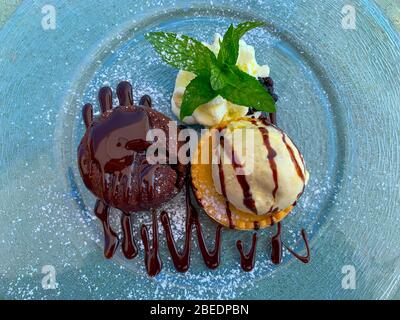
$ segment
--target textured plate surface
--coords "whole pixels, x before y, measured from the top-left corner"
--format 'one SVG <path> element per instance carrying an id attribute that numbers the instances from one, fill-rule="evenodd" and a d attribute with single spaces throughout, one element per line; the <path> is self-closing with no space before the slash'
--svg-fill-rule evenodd
<path id="1" fill-rule="evenodd" d="M 372 1 L 353 1 L 356 17 L 355 30 L 342 29 L 342 9 L 347 1 L 261 1 L 243 1 L 128 1 L 89 1 L 81 2 L 53 1 L 57 18 L 55 30 L 43 30 L 41 10 L 47 1 L 23 2 L 0 31 L 0 178 L 0 298 L 103 298 L 159 299 L 208 298 L 323 298 L 399 298 L 400 260 L 398 253 L 399 233 L 399 165 L 400 39 L 390 22 Z M 169 105 L 176 71 L 162 63 L 142 35 L 151 30 L 165 30 L 189 34 L 205 41 L 211 41 L 215 32 L 223 33 L 230 23 L 253 19 L 265 21 L 267 27 L 249 33 L 244 39 L 256 47 L 258 62 L 270 64 L 279 99 L 278 123 L 294 140 L 304 154 L 311 176 L 309 185 L 297 208 L 285 219 L 283 236 L 290 245 L 303 252 L 299 231 L 304 226 L 311 240 L 312 262 L 306 266 L 286 255 L 279 267 L 271 265 L 269 240 L 274 230 L 260 231 L 256 268 L 252 273 L 241 272 L 235 240 L 241 238 L 249 245 L 251 233 L 224 230 L 222 264 L 214 272 L 205 268 L 195 244 L 192 250 L 192 266 L 187 274 L 175 272 L 162 243 L 163 272 L 154 279 L 147 278 L 141 255 L 133 261 L 124 260 L 120 254 L 110 262 L 102 257 L 102 236 L 99 224 L 92 214 L 94 199 L 83 187 L 76 167 L 76 148 L 84 129 L 79 112 L 84 102 L 96 102 L 97 89 L 106 83 L 114 87 L 123 79 L 133 82 L 135 98 L 146 93 L 153 96 L 156 108 L 172 117 Z M 182 194 L 164 206 L 172 215 L 173 228 L 177 239 L 182 239 L 184 208 Z M 47 265 L 55 266 L 58 287 L 52 291 L 42 289 L 42 268 Z M 351 265 L 356 270 L 356 290 L 342 289 L 342 267 Z M 136 239 L 140 224 L 151 222 L 148 213 L 141 213 L 133 220 Z M 202 216 L 209 237 L 213 235 L 215 224 Z"/>

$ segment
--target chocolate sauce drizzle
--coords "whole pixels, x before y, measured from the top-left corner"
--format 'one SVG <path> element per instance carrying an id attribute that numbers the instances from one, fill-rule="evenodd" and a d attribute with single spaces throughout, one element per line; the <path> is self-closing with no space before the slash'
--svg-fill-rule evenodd
<path id="1" fill-rule="evenodd" d="M 277 154 L 275 150 L 272 147 L 270 142 L 268 130 L 267 129 L 263 127 L 259 127 L 259 130 L 263 138 L 263 140 L 264 144 L 267 149 L 268 153 L 267 157 L 269 162 L 273 177 L 274 184 L 274 188 L 272 194 L 274 199 L 276 198 L 276 194 L 279 186 L 278 185 L 278 172 L 276 163 L 274 158 L 275 158 Z M 273 211 L 273 207 L 272 209 L 271 207 L 270 212 Z"/>
<path id="2" fill-rule="evenodd" d="M 243 244 L 241 240 L 238 240 L 236 243 L 237 248 L 240 254 L 241 266 L 244 271 L 248 272 L 252 270 L 254 268 L 255 264 L 255 256 L 257 241 L 257 233 L 254 233 L 252 239 L 252 244 L 248 254 L 244 254 Z"/>
<path id="3" fill-rule="evenodd" d="M 271 252 L 271 260 L 273 263 L 274 264 L 280 264 L 282 259 L 282 249 L 281 230 L 281 224 L 279 221 L 277 225 L 277 230 L 276 234 L 272 237 L 271 242 L 272 249 Z"/>
<path id="4" fill-rule="evenodd" d="M 282 130 L 281 132 L 282 136 L 282 140 L 286 147 L 290 155 L 292 163 L 294 164 L 296 171 L 297 174 L 302 181 L 303 183 L 303 187 L 301 191 L 297 196 L 297 200 L 303 193 L 305 188 L 305 177 L 303 173 L 303 170 L 301 169 L 299 164 L 296 158 L 293 150 L 286 140 L 286 136 Z M 304 160 L 301 154 L 300 155 L 300 159 L 301 159 L 304 171 L 305 171 L 305 167 Z"/>
<path id="5" fill-rule="evenodd" d="M 227 199 L 226 189 L 225 184 L 225 178 L 223 169 L 222 165 L 222 161 L 219 161 L 218 163 L 219 177 L 221 188 L 222 195 L 223 195 L 225 199 Z M 225 202 L 226 214 L 228 219 L 229 227 L 230 229 L 234 229 L 235 226 L 234 226 L 232 218 L 232 214 L 229 206 L 229 202 L 226 200 Z M 223 141 L 223 137 L 221 137 L 221 141 Z"/>
<path id="6" fill-rule="evenodd" d="M 302 262 L 305 263 L 309 263 L 310 259 L 310 250 L 306 232 L 303 228 L 301 231 L 301 233 L 302 237 L 305 244 L 306 249 L 307 253 L 305 256 L 302 256 L 293 251 L 293 250 L 284 244 L 285 248 L 296 258 Z"/>
<path id="7" fill-rule="evenodd" d="M 122 249 L 124 256 L 128 259 L 132 259 L 137 256 L 138 252 L 138 250 L 132 234 L 131 226 L 132 226 L 131 220 L 131 216 L 127 214 L 123 213 L 121 217 L 121 224 L 123 236 L 122 243 Z"/>
<path id="8" fill-rule="evenodd" d="M 191 188 L 187 182 L 186 193 L 186 208 L 187 212 L 186 223 L 185 237 L 183 249 L 179 251 L 173 235 L 169 216 L 167 212 L 163 211 L 160 215 L 161 222 L 163 226 L 167 242 L 167 246 L 175 268 L 179 272 L 187 272 L 190 266 L 191 248 L 191 242 L 193 227 L 195 227 L 199 246 L 205 265 L 211 269 L 215 269 L 220 265 L 222 235 L 222 225 L 217 225 L 213 251 L 208 251 L 199 218 L 199 211 L 192 202 L 191 197 Z M 152 248 L 150 245 L 148 230 L 146 226 L 142 224 L 141 231 L 141 235 L 144 246 L 145 254 L 145 265 L 149 276 L 155 276 L 160 273 L 162 266 L 162 262 L 159 253 L 159 245 L 157 215 L 153 209 L 152 214 Z M 284 247 L 296 258 L 304 263 L 310 262 L 310 251 L 306 231 L 302 229 L 302 237 L 306 247 L 307 253 L 304 257 L 298 254 L 281 241 L 281 222 L 277 224 L 277 233 L 272 237 L 271 242 L 272 247 L 271 256 L 271 261 L 275 264 L 281 264 L 283 247 Z M 96 214 L 103 224 L 105 239 L 104 252 L 105 258 L 112 258 L 116 250 L 119 243 L 118 236 L 110 227 L 108 223 L 108 207 L 103 205 L 102 201 L 98 201 L 96 208 Z M 121 220 L 124 237 L 122 243 L 122 250 L 126 258 L 131 259 L 136 257 L 138 251 L 131 232 L 131 225 L 130 216 L 123 214 Z M 253 270 L 256 261 L 257 233 L 253 233 L 251 246 L 247 254 L 244 253 L 243 244 L 241 240 L 236 241 L 236 245 L 240 255 L 240 263 L 243 270 L 247 272 Z"/>
<path id="9" fill-rule="evenodd" d="M 104 256 L 109 259 L 112 258 L 119 244 L 119 240 L 117 235 L 112 229 L 109 223 L 109 207 L 101 201 L 97 199 L 94 211 L 97 218 L 102 222 L 104 237 L 105 241 L 104 242 Z"/>
<path id="10" fill-rule="evenodd" d="M 141 235 L 144 247 L 145 253 L 145 258 L 144 260 L 147 272 L 149 276 L 153 277 L 160 273 L 162 269 L 162 261 L 159 255 L 158 225 L 156 213 L 153 209 L 152 214 L 152 248 L 150 248 L 149 240 L 149 236 L 147 227 L 143 224 L 141 228 Z"/>
<path id="11" fill-rule="evenodd" d="M 152 165 L 147 163 L 143 163 L 145 164 L 142 164 L 141 169 L 139 175 L 140 179 L 140 187 L 141 193 L 139 194 L 144 194 L 142 190 L 146 190 L 148 195 L 149 194 L 152 198 L 154 196 L 155 180 L 155 171 L 157 170 L 158 166 L 159 165 Z"/>
<path id="12" fill-rule="evenodd" d="M 121 208 L 123 203 L 130 194 L 130 168 L 135 152 L 145 151 L 150 144 L 145 139 L 149 126 L 148 118 L 144 111 L 123 114 L 119 112 L 110 113 L 109 117 L 115 117 L 119 124 L 124 123 L 123 132 L 116 132 L 106 124 L 97 124 L 92 132 L 90 152 L 96 153 L 94 158 L 101 162 L 97 164 L 104 171 L 102 176 L 110 178 L 102 180 L 102 195 L 104 200 L 97 200 L 94 211 L 96 216 L 102 223 L 104 234 L 104 256 L 111 259 L 115 253 L 120 241 L 117 234 L 111 227 L 109 221 L 109 206 L 106 202 Z M 186 181 L 186 226 L 184 243 L 182 250 L 178 250 L 172 231 L 168 213 L 164 211 L 159 215 L 166 237 L 167 246 L 176 270 L 180 272 L 185 272 L 190 268 L 191 243 L 194 227 L 196 231 L 198 244 L 205 264 L 209 269 L 214 269 L 219 266 L 221 258 L 222 226 L 218 225 L 215 232 L 215 240 L 213 250 L 208 250 L 199 217 L 198 207 L 192 201 L 190 177 Z M 145 253 L 144 262 L 149 276 L 156 276 L 162 269 L 162 262 L 159 252 L 158 220 L 156 212 L 152 209 L 152 237 L 151 241 L 147 226 L 142 224 L 140 231 Z M 277 232 L 271 239 L 272 248 L 271 259 L 274 264 L 280 264 L 282 257 L 283 246 L 296 258 L 304 263 L 308 263 L 310 259 L 310 252 L 306 232 L 302 230 L 302 237 L 306 247 L 307 253 L 304 257 L 296 253 L 281 241 L 281 223 L 277 223 Z M 132 234 L 132 218 L 127 210 L 121 217 L 122 241 L 122 252 L 127 259 L 134 259 L 138 254 L 138 249 Z M 254 268 L 257 243 L 257 233 L 254 233 L 248 254 L 244 253 L 244 246 L 241 240 L 236 241 L 236 245 L 240 255 L 241 266 L 244 271 L 250 271 Z M 114 158 L 106 150 L 107 146 L 102 145 L 103 136 L 112 132 L 115 137 L 129 137 L 128 145 L 120 151 L 127 153 Z M 157 169 L 157 165 L 153 166 L 143 163 L 140 168 L 139 181 L 140 187 L 151 197 L 154 191 L 154 174 Z M 133 106 L 132 87 L 128 82 L 122 82 L 118 85 L 117 93 L 121 106 Z M 238 182 L 242 188 L 244 197 L 244 203 L 251 211 L 256 212 L 256 206 L 246 179 L 245 175 L 237 175 Z M 106 86 L 99 91 L 99 100 L 102 113 L 108 113 L 112 108 L 112 90 Z M 268 149 L 268 157 L 273 174 L 275 185 L 274 198 L 278 187 L 276 167 L 274 160 L 276 153 L 269 145 L 268 132 L 261 129 L 265 144 Z M 86 104 L 82 112 L 85 125 L 89 129 L 93 120 L 93 108 L 91 104 Z M 296 170 L 304 182 L 304 176 L 291 148 L 286 142 L 283 135 L 283 140 L 287 147 L 293 161 L 297 163 Z M 90 167 L 88 172 L 81 172 L 83 178 L 87 187 L 92 185 Z M 222 193 L 226 197 L 224 173 L 220 164 L 219 171 Z M 232 152 L 231 156 L 232 164 L 235 169 L 242 169 L 242 165 L 238 161 L 231 147 Z M 151 107 L 151 97 L 143 96 L 140 101 L 141 105 Z M 234 227 L 230 209 L 227 202 L 226 206 L 230 229 Z M 276 124 L 276 118 L 274 114 L 269 114 L 269 123 Z M 120 192 L 119 188 L 123 188 L 123 198 L 115 196 Z M 261 226 L 255 221 L 253 230 L 258 230 Z M 226 142 L 221 138 L 221 145 L 223 149 Z"/>
<path id="13" fill-rule="evenodd" d="M 286 147 L 290 155 L 292 161 L 295 167 L 297 175 L 298 175 L 303 182 L 303 183 L 305 182 L 305 178 L 303 172 L 303 170 L 301 169 L 299 164 L 295 156 L 295 154 L 292 148 L 288 143 L 286 140 L 286 136 L 282 131 L 282 140 Z"/>
<path id="14" fill-rule="evenodd" d="M 253 212 L 257 213 L 256 209 L 255 200 L 254 200 L 251 192 L 249 183 L 248 183 L 245 174 L 239 174 L 237 173 L 243 171 L 243 166 L 238 160 L 236 156 L 234 151 L 233 146 L 229 145 L 227 141 L 221 137 L 220 142 L 221 147 L 224 151 L 226 145 L 228 149 L 228 154 L 230 158 L 232 165 L 236 173 L 236 177 L 240 185 L 243 192 L 243 202 L 246 207 Z M 225 189 L 225 187 L 221 180 L 221 189 Z M 219 163 L 220 173 L 221 177 L 221 166 Z"/>
<path id="15" fill-rule="evenodd" d="M 186 221 L 185 239 L 183 249 L 181 254 L 177 249 L 170 225 L 170 220 L 167 212 L 163 211 L 161 214 L 161 220 L 166 236 L 168 248 L 174 265 L 177 271 L 182 272 L 186 272 L 189 268 L 190 264 L 191 242 L 192 228 L 194 224 L 196 229 L 199 247 L 204 261 L 207 267 L 211 269 L 215 269 L 219 266 L 220 260 L 221 238 L 222 226 L 218 224 L 216 231 L 215 242 L 214 249 L 210 252 L 207 248 L 203 234 L 202 229 L 197 210 L 191 201 L 190 188 L 189 180 L 186 185 L 186 193 L 185 200 L 187 216 Z"/>

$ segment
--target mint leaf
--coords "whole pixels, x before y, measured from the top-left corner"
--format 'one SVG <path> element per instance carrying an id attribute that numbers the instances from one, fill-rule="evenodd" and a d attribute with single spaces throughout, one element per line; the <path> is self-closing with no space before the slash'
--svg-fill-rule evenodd
<path id="1" fill-rule="evenodd" d="M 236 64 L 237 59 L 239 50 L 239 42 L 235 40 L 235 35 L 234 37 L 235 29 L 232 24 L 230 26 L 224 35 L 223 40 L 220 44 L 220 49 L 218 55 L 218 61 L 221 63 L 234 64 L 232 65 Z M 236 55 L 236 60 L 235 58 Z"/>
<path id="2" fill-rule="evenodd" d="M 210 82 L 212 89 L 217 90 L 222 89 L 226 84 L 224 77 L 223 72 L 218 66 L 214 65 L 211 66 L 211 71 Z"/>
<path id="3" fill-rule="evenodd" d="M 239 41 L 242 36 L 247 32 L 255 28 L 263 25 L 263 22 L 245 22 L 238 25 L 235 29 L 232 24 L 230 26 L 223 38 L 218 56 L 218 62 L 223 63 L 230 65 L 235 65 L 237 61 L 239 53 Z"/>
<path id="4" fill-rule="evenodd" d="M 210 71 L 211 63 L 216 60 L 214 53 L 208 48 L 200 42 L 190 37 L 183 35 L 179 35 L 175 33 L 155 32 L 151 32 L 146 35 L 146 39 L 150 42 L 165 62 L 176 68 L 195 73 L 197 75 L 210 75 Z"/>
<path id="5" fill-rule="evenodd" d="M 180 110 L 180 119 L 183 120 L 187 116 L 191 116 L 197 107 L 210 101 L 215 98 L 218 94 L 211 86 L 210 82 L 208 77 L 201 75 L 192 80 L 186 88 L 183 98 L 182 104 Z"/>
<path id="6" fill-rule="evenodd" d="M 245 22 L 238 25 L 235 31 L 236 37 L 238 37 L 238 40 L 246 33 L 251 30 L 255 28 L 260 27 L 265 25 L 265 23 L 261 22 Z"/>
<path id="7" fill-rule="evenodd" d="M 230 71 L 236 75 L 240 80 L 236 83 L 236 87 L 229 84 L 225 85 L 222 89 L 218 90 L 218 93 L 225 99 L 231 102 L 236 104 L 254 108 L 259 111 L 263 111 L 265 112 L 272 113 L 276 111 L 275 107 L 275 103 L 272 97 L 256 78 L 252 77 L 235 66 L 230 66 Z"/>
<path id="8" fill-rule="evenodd" d="M 211 85 L 214 90 L 219 90 L 221 89 L 225 86 L 229 84 L 234 87 L 237 87 L 237 83 L 241 79 L 231 71 L 228 66 L 224 65 L 222 65 L 212 64 L 211 68 L 211 72 L 210 81 Z"/>

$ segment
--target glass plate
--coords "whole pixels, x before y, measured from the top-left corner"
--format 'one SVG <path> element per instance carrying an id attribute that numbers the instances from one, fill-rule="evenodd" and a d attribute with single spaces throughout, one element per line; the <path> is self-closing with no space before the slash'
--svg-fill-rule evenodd
<path id="1" fill-rule="evenodd" d="M 52 10 L 47 1 L 23 2 L 0 31 L 0 191 L 0 298 L 43 299 L 47 298 L 88 299 L 298 299 L 399 298 L 400 263 L 399 250 L 399 166 L 400 37 L 373 1 L 359 0 L 346 7 L 347 1 L 280 0 L 260 1 L 162 1 L 52 1 L 56 18 L 54 31 L 43 19 Z M 284 240 L 302 254 L 305 250 L 300 235 L 301 227 L 307 230 L 311 243 L 312 261 L 306 266 L 287 254 L 279 267 L 270 262 L 270 239 L 275 229 L 260 231 L 255 270 L 249 273 L 241 271 L 235 241 L 242 238 L 249 247 L 252 232 L 223 231 L 222 262 L 217 270 L 207 270 L 195 244 L 192 250 L 191 269 L 183 274 L 176 272 L 169 258 L 162 234 L 161 255 L 164 262 L 163 272 L 153 279 L 146 276 L 142 250 L 136 259 L 127 261 L 119 252 L 113 260 L 104 259 L 102 253 L 103 232 L 92 211 L 94 199 L 83 186 L 77 169 L 76 148 L 84 129 L 80 113 L 84 102 L 96 103 L 97 90 L 106 83 L 114 88 L 120 80 L 133 82 L 135 98 L 148 93 L 154 98 L 155 108 L 172 117 L 170 100 L 177 71 L 162 63 L 144 37 L 147 31 L 162 30 L 185 33 L 210 43 L 215 32 L 223 33 L 229 24 L 247 20 L 265 20 L 266 26 L 245 36 L 246 41 L 255 47 L 259 64 L 269 64 L 279 98 L 278 123 L 294 140 L 304 154 L 311 176 L 310 182 L 296 209 L 284 221 Z M 183 194 L 163 206 L 170 212 L 175 236 L 182 243 L 184 211 Z M 152 222 L 148 213 L 138 213 L 134 219 L 134 234 L 141 248 L 138 233 L 140 224 Z M 216 225 L 207 216 L 201 216 L 210 246 Z M 352 25 L 353 8 L 357 17 Z M 56 285 L 52 286 L 53 272 Z M 113 212 L 116 221 L 119 213 Z"/>

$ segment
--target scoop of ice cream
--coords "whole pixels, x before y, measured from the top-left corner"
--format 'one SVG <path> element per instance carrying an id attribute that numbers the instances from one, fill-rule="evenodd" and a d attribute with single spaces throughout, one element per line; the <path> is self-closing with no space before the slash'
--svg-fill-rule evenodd
<path id="1" fill-rule="evenodd" d="M 248 118 L 244 118 L 228 123 L 213 133 L 213 153 L 212 176 L 216 190 L 238 209 L 242 211 L 260 215 L 281 211 L 294 204 L 301 195 L 309 177 L 302 155 L 289 137 L 280 129 L 262 119 Z"/>
<path id="2" fill-rule="evenodd" d="M 213 126 L 225 121 L 230 121 L 245 116 L 248 111 L 248 107 L 237 105 L 230 102 L 220 96 L 218 96 L 209 102 L 198 107 L 194 112 L 192 116 L 186 117 L 182 120 L 186 123 L 191 124 L 201 124 L 205 126 Z M 255 77 L 268 77 L 270 69 L 267 65 L 259 66 L 255 57 L 255 51 L 253 46 L 249 45 L 244 41 L 240 39 L 239 46 L 239 54 L 237 62 L 238 68 L 247 73 Z M 179 117 L 182 100 L 187 85 L 197 76 L 193 73 L 181 70 L 178 74 L 176 79 L 175 88 L 171 102 L 172 110 L 177 117 Z M 222 35 L 216 34 L 212 45 L 204 44 L 212 50 L 217 56 L 220 49 L 220 41 L 222 41 Z"/>

